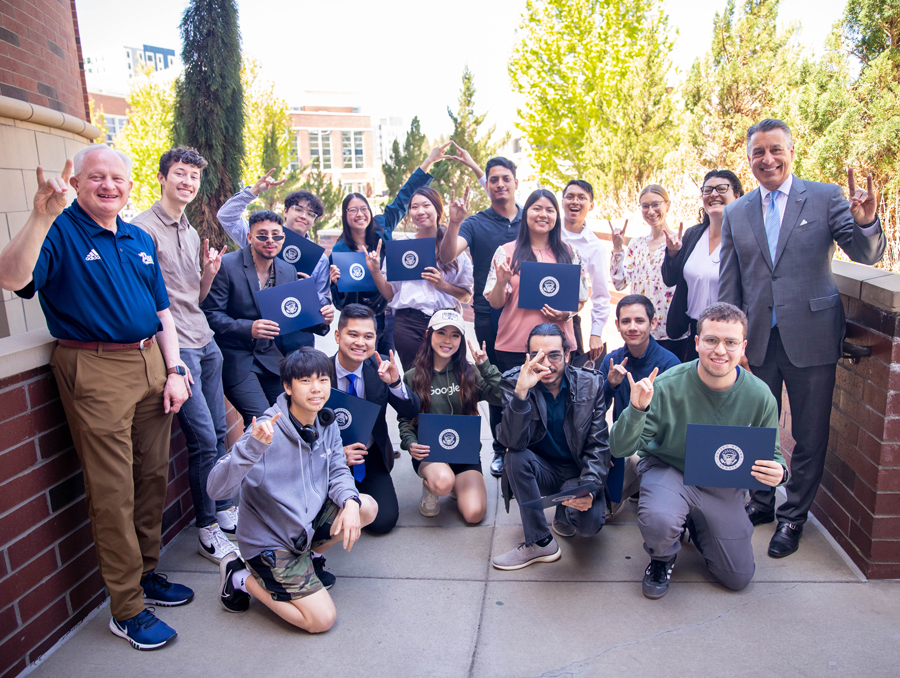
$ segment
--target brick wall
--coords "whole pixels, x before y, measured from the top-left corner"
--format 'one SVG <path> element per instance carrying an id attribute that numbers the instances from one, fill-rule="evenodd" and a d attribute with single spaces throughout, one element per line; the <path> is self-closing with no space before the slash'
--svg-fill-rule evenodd
<path id="1" fill-rule="evenodd" d="M 51 371 L 45 366 L 0 381 L 0 678 L 13 677 L 38 658 L 106 599 L 106 592 L 99 573 L 84 496 L 83 478 Z M 193 507 L 188 487 L 186 447 L 176 419 L 173 425 L 168 489 L 163 518 L 163 545 L 169 542 L 193 520 Z M 229 447 L 242 431 L 238 413 L 228 406 Z"/>
<path id="2" fill-rule="evenodd" d="M 900 578 L 900 415 L 900 314 L 880 309 L 857 299 L 842 295 L 848 320 L 847 338 L 854 343 L 872 346 L 872 355 L 855 364 L 845 359 L 838 364 L 825 473 L 812 511 L 868 578 Z M 790 413 L 786 412 L 785 428 L 790 429 Z"/>
<path id="3" fill-rule="evenodd" d="M 0 94 L 65 113 L 86 120 L 86 105 L 75 22 L 74 0 L 65 3 L 55 0 L 0 0 Z"/>

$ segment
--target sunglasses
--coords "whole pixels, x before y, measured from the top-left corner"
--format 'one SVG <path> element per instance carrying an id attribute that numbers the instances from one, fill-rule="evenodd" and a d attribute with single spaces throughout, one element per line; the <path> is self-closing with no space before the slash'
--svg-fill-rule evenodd
<path id="1" fill-rule="evenodd" d="M 279 242 L 285 239 L 285 235 L 255 235 L 255 239 L 261 242 L 265 242 L 271 239 L 276 242 Z"/>

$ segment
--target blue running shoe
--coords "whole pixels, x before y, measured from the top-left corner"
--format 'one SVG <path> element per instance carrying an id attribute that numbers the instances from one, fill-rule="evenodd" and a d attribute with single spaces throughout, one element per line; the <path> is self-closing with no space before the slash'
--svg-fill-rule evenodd
<path id="1" fill-rule="evenodd" d="M 179 584 L 169 582 L 167 576 L 153 571 L 142 578 L 141 584 L 145 601 L 148 605 L 171 606 L 177 606 L 185 604 L 191 601 L 195 593 L 189 588 Z"/>
<path id="2" fill-rule="evenodd" d="M 125 639 L 136 649 L 145 651 L 160 648 L 178 635 L 173 629 L 156 617 L 151 609 L 145 609 L 142 613 L 123 621 L 118 621 L 113 618 L 110 619 L 109 628 L 114 635 Z"/>

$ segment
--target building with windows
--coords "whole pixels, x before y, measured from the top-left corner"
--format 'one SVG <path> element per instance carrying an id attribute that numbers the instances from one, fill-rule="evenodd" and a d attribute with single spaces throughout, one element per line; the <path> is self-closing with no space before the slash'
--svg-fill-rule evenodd
<path id="1" fill-rule="evenodd" d="M 317 162 L 323 172 L 330 175 L 333 181 L 340 184 L 343 192 L 357 192 L 367 196 L 375 195 L 380 189 L 383 182 L 380 167 L 381 163 L 373 131 L 372 118 L 351 102 L 359 96 L 350 93 L 332 92 L 304 92 L 304 104 L 290 111 L 296 136 L 297 156 L 302 166 Z"/>
<path id="2" fill-rule="evenodd" d="M 178 67 L 182 64 L 173 49 L 146 45 L 138 47 L 129 46 L 86 54 L 84 60 L 84 72 L 89 91 L 112 95 L 124 95 L 127 91 L 129 80 L 148 67 L 156 72 Z"/>
<path id="3" fill-rule="evenodd" d="M 393 143 L 396 139 L 402 146 L 406 138 L 406 135 L 408 130 L 401 117 L 391 116 L 393 117 L 383 118 L 379 119 L 376 130 L 376 149 L 378 153 L 377 159 L 382 163 L 386 162 L 390 159 Z"/>

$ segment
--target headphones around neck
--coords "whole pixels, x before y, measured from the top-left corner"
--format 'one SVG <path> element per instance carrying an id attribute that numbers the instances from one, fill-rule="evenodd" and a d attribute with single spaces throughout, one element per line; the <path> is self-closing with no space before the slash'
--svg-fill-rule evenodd
<path id="1" fill-rule="evenodd" d="M 299 437 L 310 446 L 320 438 L 318 432 L 314 425 L 302 425 L 298 430 Z M 335 421 L 335 414 L 330 408 L 323 408 L 318 414 L 318 421 L 325 428 Z"/>

